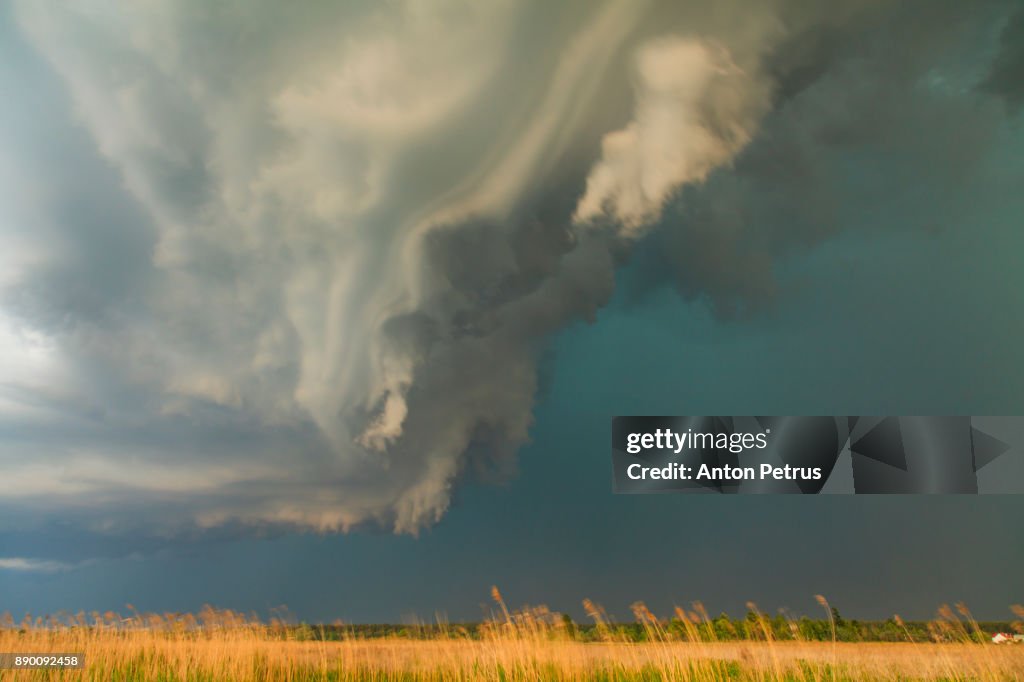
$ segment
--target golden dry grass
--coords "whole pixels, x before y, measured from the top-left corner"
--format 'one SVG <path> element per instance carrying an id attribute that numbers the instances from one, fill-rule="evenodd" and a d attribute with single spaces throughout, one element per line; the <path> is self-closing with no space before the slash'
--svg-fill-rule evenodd
<path id="1" fill-rule="evenodd" d="M 475 639 L 456 629 L 445 630 L 424 641 L 397 637 L 368 639 L 351 636 L 338 641 L 298 641 L 295 630 L 278 622 L 264 623 L 227 611 L 206 610 L 198 616 L 132 614 L 127 620 L 111 613 L 48 622 L 40 620 L 0 628 L 0 651 L 85 653 L 86 671 L 0 671 L 2 680 L 78 679 L 95 680 L 237 680 L 243 682 L 338 680 L 389 682 L 394 681 L 558 680 L 562 681 L 745 680 L 1024 680 L 1024 645 L 993 645 L 971 640 L 970 620 L 957 620 L 949 609 L 940 610 L 935 632 L 944 637 L 961 632 L 963 636 L 952 642 L 866 643 L 775 641 L 766 629 L 763 641 L 700 641 L 693 618 L 686 618 L 685 632 L 671 632 L 640 602 L 633 611 L 644 628 L 648 642 L 628 642 L 617 636 L 598 605 L 584 603 L 603 635 L 601 641 L 583 643 L 570 638 L 557 617 L 543 608 L 510 612 L 495 589 L 498 612 Z"/>

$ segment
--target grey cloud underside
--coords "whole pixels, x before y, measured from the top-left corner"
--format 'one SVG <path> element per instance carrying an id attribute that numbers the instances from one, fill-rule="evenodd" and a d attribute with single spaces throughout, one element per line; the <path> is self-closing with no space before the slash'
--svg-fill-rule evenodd
<path id="1" fill-rule="evenodd" d="M 238 16 L 198 4 L 98 10 L 93 16 L 24 2 L 15 13 L 22 40 L 38 54 L 40 78 L 60 78 L 52 92 L 24 96 L 67 111 L 51 121 L 16 120 L 12 127 L 31 134 L 18 153 L 38 157 L 51 127 L 65 131 L 67 161 L 39 162 L 24 181 L 42 186 L 51 170 L 49 195 L 0 230 L 41 235 L 5 286 L 2 308 L 15 339 L 41 357 L 39 369 L 0 377 L 0 462 L 10 475 L 0 497 L 6 518 L 48 518 L 74 511 L 79 523 L 101 529 L 292 526 L 338 531 L 370 524 L 412 533 L 442 518 L 456 486 L 469 477 L 501 478 L 515 472 L 515 450 L 528 439 L 545 340 L 571 321 L 591 319 L 613 294 L 616 268 L 649 229 L 660 246 L 647 285 L 674 282 L 686 296 L 707 296 L 722 315 L 763 307 L 788 286 L 776 273 L 781 261 L 846 230 L 871 228 L 849 205 L 886 195 L 888 180 L 870 187 L 878 158 L 897 159 L 894 186 L 911 182 L 935 195 L 936 221 L 1006 118 L 991 90 L 1013 102 L 1012 6 L 1006 3 L 865 3 L 834 12 L 801 3 L 569 3 L 560 6 L 446 2 L 294 12 L 273 5 Z"/>
<path id="2" fill-rule="evenodd" d="M 1002 97 L 1012 112 L 1019 112 L 1024 100 L 1024 5 L 1007 19 L 1000 37 L 1000 49 L 991 66 L 988 76 L 981 85 L 982 89 Z"/>
<path id="3" fill-rule="evenodd" d="M 908 3 L 896 8 L 880 3 L 838 25 L 827 20 L 794 33 L 766 58 L 766 71 L 775 77 L 774 108 L 762 121 L 758 135 L 737 158 L 729 172 L 718 173 L 702 186 L 685 188 L 650 240 L 658 246 L 644 251 L 648 275 L 634 285 L 637 297 L 669 281 L 687 298 L 705 298 L 721 317 L 743 316 L 764 310 L 789 288 L 814 284 L 791 281 L 779 273 L 787 261 L 846 231 L 867 232 L 898 226 L 922 235 L 962 228 L 961 213 L 987 153 L 1005 141 L 1007 120 L 995 97 L 976 96 L 975 87 L 989 87 L 1008 68 L 1013 18 L 1002 33 L 1002 49 L 986 77 L 993 34 L 1015 4 Z"/>

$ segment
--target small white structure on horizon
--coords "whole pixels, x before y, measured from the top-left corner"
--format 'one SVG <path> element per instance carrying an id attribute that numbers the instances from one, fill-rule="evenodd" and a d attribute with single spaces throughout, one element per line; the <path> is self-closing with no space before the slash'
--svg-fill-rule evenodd
<path id="1" fill-rule="evenodd" d="M 1024 641 L 1024 635 L 1014 635 L 1007 633 L 1000 632 L 994 634 L 991 638 L 992 643 L 997 644 L 1017 642 Z"/>

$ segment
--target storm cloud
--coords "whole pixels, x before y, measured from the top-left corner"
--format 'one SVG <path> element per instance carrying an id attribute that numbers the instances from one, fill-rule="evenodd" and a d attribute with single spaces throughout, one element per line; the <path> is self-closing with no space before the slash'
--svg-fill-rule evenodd
<path id="1" fill-rule="evenodd" d="M 334 532 L 370 525 L 412 534 L 442 519 L 456 487 L 468 477 L 503 478 L 515 472 L 515 451 L 528 440 L 546 339 L 572 321 L 591 319 L 614 291 L 616 270 L 640 239 L 663 240 L 650 272 L 651 287 L 670 282 L 688 297 L 705 296 L 722 315 L 765 306 L 786 289 L 775 274 L 778 262 L 849 229 L 871 229 L 845 207 L 886 194 L 852 195 L 851 173 L 873 176 L 872 158 L 854 158 L 853 148 L 900 160 L 882 185 L 928 188 L 939 216 L 944 195 L 956 192 L 1006 121 L 1013 24 L 1011 3 L 862 3 L 827 12 L 801 2 L 532 3 L 441 1 L 316 7 L 212 6 L 196 3 L 52 5 L 23 2 L 13 12 L 17 33 L 40 61 L 38 81 L 7 72 L 15 98 L 9 157 L 0 163 L 5 196 L 0 314 L 0 507 L 20 523 L 72 514 L 78 523 L 100 530 L 291 526 Z"/>

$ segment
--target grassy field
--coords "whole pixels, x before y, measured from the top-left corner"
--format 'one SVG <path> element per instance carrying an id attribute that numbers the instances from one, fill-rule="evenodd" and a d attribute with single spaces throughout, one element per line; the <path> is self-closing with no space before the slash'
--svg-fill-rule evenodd
<path id="1" fill-rule="evenodd" d="M 333 642 L 322 638 L 306 639 L 305 631 L 278 621 L 263 622 L 228 611 L 207 610 L 198 615 L 131 614 L 127 619 L 112 613 L 11 623 L 0 629 L 0 652 L 85 652 L 86 670 L 0 671 L 2 680 L 198 680 L 278 681 L 350 680 L 354 681 L 595 680 L 624 682 L 664 680 L 1024 680 L 1024 645 L 984 643 L 966 608 L 957 617 L 950 608 L 942 610 L 934 625 L 934 641 L 909 641 L 901 643 L 778 640 L 764 618 L 763 638 L 746 641 L 718 641 L 701 636 L 702 608 L 689 612 L 677 609 L 675 620 L 659 619 L 642 604 L 634 605 L 634 613 L 646 632 L 644 641 L 627 641 L 619 637 L 598 606 L 585 601 L 586 609 L 604 634 L 600 641 L 581 642 L 573 638 L 562 618 L 541 607 L 510 612 L 495 589 L 497 613 L 473 638 L 457 627 L 434 630 L 428 640 L 405 637 L 366 638 L 352 635 Z"/>

